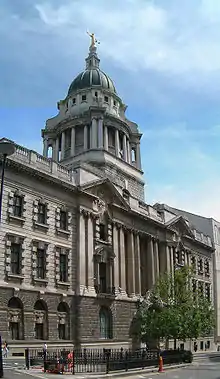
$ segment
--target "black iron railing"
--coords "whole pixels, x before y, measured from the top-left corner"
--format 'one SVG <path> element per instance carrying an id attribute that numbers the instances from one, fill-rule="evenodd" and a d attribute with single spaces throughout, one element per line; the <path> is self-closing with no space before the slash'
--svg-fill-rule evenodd
<path id="1" fill-rule="evenodd" d="M 127 371 L 130 369 L 139 368 L 143 368 L 151 366 L 157 366 L 159 361 L 159 354 L 158 350 L 152 350 L 140 349 L 135 351 L 127 349 L 85 349 L 76 350 L 72 349 L 68 350 L 54 350 L 50 349 L 46 352 L 39 350 L 26 349 L 25 355 L 26 359 L 26 367 L 28 368 L 32 366 L 41 366 L 45 371 L 57 373 L 62 373 L 66 372 L 73 373 L 107 373 L 120 370 Z M 192 353 L 182 350 L 167 350 L 160 353 L 163 358 L 165 364 L 169 364 L 185 362 L 192 362 Z"/>

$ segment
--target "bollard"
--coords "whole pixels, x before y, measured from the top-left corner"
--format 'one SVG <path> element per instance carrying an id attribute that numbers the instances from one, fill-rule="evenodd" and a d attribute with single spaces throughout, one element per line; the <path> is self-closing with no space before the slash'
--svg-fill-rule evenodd
<path id="1" fill-rule="evenodd" d="M 2 350 L 2 338 L 0 334 L 0 377 L 1 379 L 4 375 L 3 370 L 3 365 Z"/>
<path id="2" fill-rule="evenodd" d="M 30 368 L 30 359 L 29 348 L 26 348 L 25 351 L 25 361 L 26 369 L 29 370 Z"/>
<path id="3" fill-rule="evenodd" d="M 159 357 L 159 367 L 158 372 L 164 372 L 163 365 L 163 359 L 161 355 Z"/>

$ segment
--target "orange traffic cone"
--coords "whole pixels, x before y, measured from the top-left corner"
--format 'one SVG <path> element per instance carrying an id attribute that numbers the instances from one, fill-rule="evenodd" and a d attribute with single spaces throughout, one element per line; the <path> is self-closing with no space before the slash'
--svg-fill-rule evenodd
<path id="1" fill-rule="evenodd" d="M 159 358 L 159 367 L 158 372 L 164 372 L 163 365 L 163 359 L 161 355 Z"/>

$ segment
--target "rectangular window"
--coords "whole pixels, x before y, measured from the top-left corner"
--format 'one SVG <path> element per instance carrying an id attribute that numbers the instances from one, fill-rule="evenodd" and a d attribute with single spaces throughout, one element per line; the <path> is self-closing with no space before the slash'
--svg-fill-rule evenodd
<path id="1" fill-rule="evenodd" d="M 9 328 L 11 333 L 11 339 L 14 340 L 19 340 L 19 323 L 14 322 L 10 322 Z"/>
<path id="2" fill-rule="evenodd" d="M 46 224 L 47 214 L 47 208 L 46 204 L 40 203 L 39 202 L 38 209 L 38 222 L 41 224 Z"/>
<path id="3" fill-rule="evenodd" d="M 72 101 L 74 105 L 76 102 L 76 98 L 72 98 L 74 99 Z"/>
<path id="4" fill-rule="evenodd" d="M 207 300 L 210 301 L 211 297 L 210 290 L 210 285 L 211 284 L 207 283 L 205 285 L 205 295 Z"/>
<path id="5" fill-rule="evenodd" d="M 59 324 L 58 328 L 59 338 L 59 339 L 64 340 L 66 339 L 66 325 L 64 324 Z"/>
<path id="6" fill-rule="evenodd" d="M 37 249 L 37 278 L 41 279 L 45 279 L 46 275 L 46 261 L 45 250 L 43 249 Z"/>
<path id="7" fill-rule="evenodd" d="M 23 211 L 23 196 L 18 195 L 14 195 L 13 202 L 13 215 L 17 217 L 22 217 Z"/>
<path id="8" fill-rule="evenodd" d="M 60 229 L 65 230 L 66 232 L 68 225 L 68 212 L 64 211 L 60 211 Z"/>
<path id="9" fill-rule="evenodd" d="M 107 102 L 108 102 L 108 97 L 106 96 L 104 96 L 104 101 Z"/>
<path id="10" fill-rule="evenodd" d="M 100 293 L 106 293 L 107 291 L 107 272 L 106 272 L 107 270 L 106 263 L 100 263 L 99 266 L 99 275 L 100 289 Z"/>
<path id="11" fill-rule="evenodd" d="M 11 246 L 11 273 L 16 275 L 20 275 L 21 273 L 21 244 L 19 243 L 12 243 Z"/>
<path id="12" fill-rule="evenodd" d="M 201 275 L 203 272 L 203 260 L 201 259 L 199 259 L 198 264 L 198 270 Z"/>
<path id="13" fill-rule="evenodd" d="M 108 141 L 109 147 L 115 147 L 115 130 L 110 128 L 108 128 Z"/>
<path id="14" fill-rule="evenodd" d="M 100 240 L 105 241 L 107 241 L 107 236 L 108 238 L 107 233 L 107 226 L 105 224 L 101 223 L 99 224 L 100 234 Z"/>
<path id="15" fill-rule="evenodd" d="M 86 95 L 82 95 L 82 101 L 86 101 Z"/>
<path id="16" fill-rule="evenodd" d="M 68 255 L 65 253 L 60 253 L 60 281 L 63 282 L 67 282 L 68 280 Z"/>
<path id="17" fill-rule="evenodd" d="M 209 276 L 210 274 L 210 267 L 209 262 L 207 259 L 205 262 L 205 276 Z"/>
<path id="18" fill-rule="evenodd" d="M 39 323 L 40 324 L 36 323 L 35 326 L 35 338 L 41 340 L 45 339 L 44 338 L 44 325 Z"/>

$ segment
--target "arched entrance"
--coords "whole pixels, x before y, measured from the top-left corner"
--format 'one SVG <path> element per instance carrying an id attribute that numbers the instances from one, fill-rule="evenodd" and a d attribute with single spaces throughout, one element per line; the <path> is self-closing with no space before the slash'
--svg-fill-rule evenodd
<path id="1" fill-rule="evenodd" d="M 24 333 L 23 312 L 23 305 L 22 301 L 18 298 L 17 297 L 13 297 L 9 300 L 8 305 L 8 314 L 9 328 L 10 338 L 13 340 L 20 340 L 24 338 Z"/>
<path id="2" fill-rule="evenodd" d="M 42 300 L 37 300 L 34 306 L 34 312 L 35 332 L 35 338 L 41 340 L 47 340 L 48 336 L 48 313 L 47 304 Z"/>

